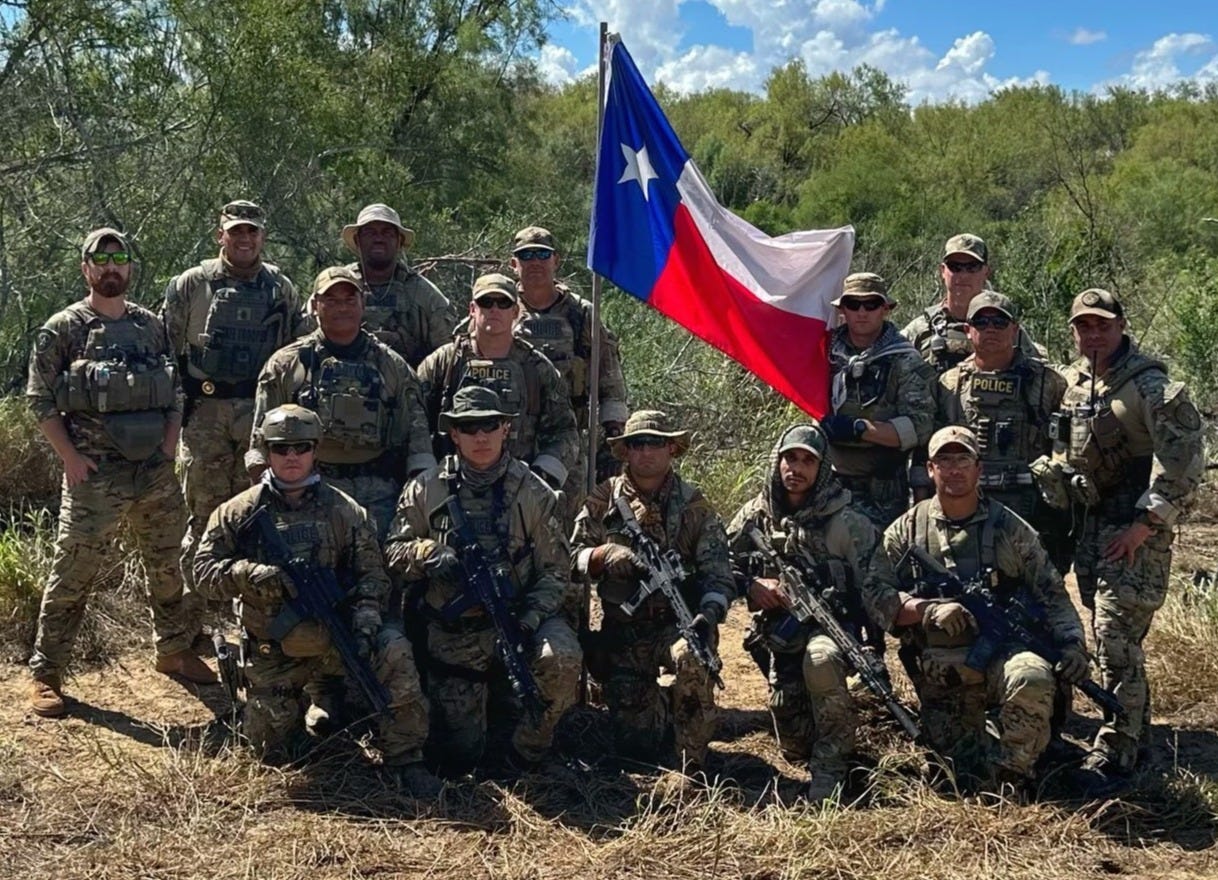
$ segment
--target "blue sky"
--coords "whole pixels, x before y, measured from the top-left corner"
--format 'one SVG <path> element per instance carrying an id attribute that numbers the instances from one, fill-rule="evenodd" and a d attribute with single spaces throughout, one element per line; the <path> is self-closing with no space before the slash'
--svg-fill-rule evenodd
<path id="1" fill-rule="evenodd" d="M 605 20 L 618 32 L 649 82 L 661 81 L 683 93 L 721 86 L 760 92 L 772 67 L 802 57 L 813 76 L 869 62 L 908 87 L 911 102 L 954 100 L 978 101 L 1002 86 L 1039 82 L 1058 85 L 1068 90 L 1101 93 L 1111 85 L 1159 89 L 1184 79 L 1218 83 L 1218 6 L 1203 0 L 1187 4 L 1176 2 L 1077 2 L 951 3 L 940 0 L 577 0 L 566 8 L 568 19 L 550 25 L 550 43 L 540 53 L 540 66 L 547 80 L 560 84 L 589 70 L 595 63 L 597 22 Z"/>

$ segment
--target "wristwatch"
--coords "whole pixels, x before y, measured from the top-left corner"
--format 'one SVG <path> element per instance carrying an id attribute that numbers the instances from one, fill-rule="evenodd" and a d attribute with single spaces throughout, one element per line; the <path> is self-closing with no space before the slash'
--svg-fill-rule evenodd
<path id="1" fill-rule="evenodd" d="M 867 422 L 863 419 L 860 418 L 855 420 L 852 427 L 856 439 L 861 438 L 867 429 Z"/>

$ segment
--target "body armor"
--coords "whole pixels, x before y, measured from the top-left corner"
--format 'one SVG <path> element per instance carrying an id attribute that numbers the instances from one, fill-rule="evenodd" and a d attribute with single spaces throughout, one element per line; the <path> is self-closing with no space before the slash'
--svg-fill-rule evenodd
<path id="1" fill-rule="evenodd" d="M 959 376 L 956 387 L 965 420 L 977 436 L 984 468 L 980 486 L 988 491 L 1006 491 L 1034 485 L 1027 464 L 1043 451 L 1038 448 L 1041 426 L 1048 414 L 1039 414 L 1036 397 L 1043 383 L 1037 381 L 1033 368 L 1026 364 L 1001 372 L 983 372 L 967 363 L 959 368 Z"/>
<path id="2" fill-rule="evenodd" d="M 939 373 L 943 373 L 960 363 L 972 353 L 972 346 L 965 329 L 966 322 L 953 319 L 945 308 L 939 306 L 925 311 L 932 332 L 923 344 L 921 354 Z"/>
<path id="3" fill-rule="evenodd" d="M 317 413 L 322 422 L 323 436 L 318 448 L 318 461 L 331 464 L 365 463 L 378 457 L 386 448 L 391 427 L 392 402 L 386 399 L 384 379 L 373 365 L 364 361 L 346 361 L 317 349 L 317 360 L 310 373 L 308 386 L 301 391 L 300 403 Z"/>
<path id="4" fill-rule="evenodd" d="M 210 303 L 204 327 L 197 344 L 191 343 L 188 363 L 206 379 L 231 384 L 256 380 L 261 367 L 289 336 L 290 317 L 287 313 L 287 304 L 279 295 L 277 275 L 264 266 L 253 280 L 243 281 L 222 276 L 218 259 L 203 263 L 211 290 Z"/>
<path id="5" fill-rule="evenodd" d="M 557 368 L 567 385 L 573 408 L 578 411 L 588 403 L 588 353 L 581 344 L 583 332 L 583 312 L 577 305 L 573 303 L 565 312 L 535 312 L 524 308 L 516 325 L 517 334 L 542 352 Z"/>
<path id="6" fill-rule="evenodd" d="M 462 358 L 455 366 L 451 378 L 447 381 L 441 411 L 451 409 L 452 397 L 461 387 L 474 384 L 492 389 L 497 393 L 506 411 L 516 413 L 508 440 L 508 447 L 513 456 L 525 462 L 531 461 L 536 453 L 537 423 L 540 412 L 540 390 L 535 376 L 517 359 L 510 357 L 494 359 L 479 358 L 466 348 L 461 354 Z M 447 444 L 447 436 L 441 440 Z"/>

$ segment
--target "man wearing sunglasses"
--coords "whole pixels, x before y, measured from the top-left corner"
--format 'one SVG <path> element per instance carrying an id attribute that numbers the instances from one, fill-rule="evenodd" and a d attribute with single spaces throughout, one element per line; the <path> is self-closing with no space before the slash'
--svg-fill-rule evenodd
<path id="1" fill-rule="evenodd" d="M 602 684 L 618 754 L 651 762 L 659 761 L 690 774 L 705 769 L 709 742 L 716 726 L 712 679 L 679 633 L 671 607 L 660 592 L 655 592 L 629 615 L 621 607 L 636 593 L 649 568 L 632 547 L 617 501 L 625 500 L 642 530 L 664 551 L 676 552 L 687 575 L 680 588 L 688 608 L 695 613 L 694 626 L 714 651 L 719 627 L 736 592 L 723 523 L 699 488 L 685 481 L 672 465 L 690 446 L 690 432 L 677 429 L 663 411 L 638 410 L 629 417 L 621 435 L 609 441 L 614 455 L 626 463 L 622 473 L 599 484 L 588 497 L 576 519 L 571 548 L 574 577 L 596 581 L 603 612 L 601 630 L 591 633 L 587 655 L 589 672 Z M 667 695 L 656 682 L 661 669 L 676 676 Z"/>
<path id="2" fill-rule="evenodd" d="M 918 690 L 923 731 L 929 745 L 940 755 L 950 760 L 957 784 L 966 789 L 1000 790 L 1009 785 L 1018 796 L 1033 792 L 1035 765 L 1049 743 L 1055 674 L 1072 683 L 1084 679 L 1089 667 L 1081 621 L 1035 531 L 1012 511 L 978 492 L 983 469 L 977 439 L 969 429 L 953 425 L 937 431 L 928 441 L 929 469 L 936 495 L 915 505 L 884 532 L 882 551 L 875 553 L 867 605 L 903 639 L 902 655 Z M 953 587 L 934 571 L 924 569 L 906 552 L 915 545 L 965 583 L 976 579 L 994 594 L 999 613 L 1006 613 L 1006 603 L 1015 596 L 1042 608 L 1053 643 L 1063 654 L 1056 666 L 997 633 L 997 626 L 985 633 Z M 997 710 L 998 740 L 987 733 L 988 709 Z"/>
<path id="3" fill-rule="evenodd" d="M 517 334 L 534 345 L 550 359 L 565 380 L 580 431 L 588 431 L 590 366 L 593 331 L 591 303 L 577 296 L 563 283 L 555 280 L 561 260 L 553 233 L 541 227 L 529 226 L 517 232 L 512 243 L 511 267 L 519 282 L 521 311 L 515 327 Z M 598 392 L 598 411 L 604 455 L 594 465 L 606 476 L 617 471 L 617 463 L 608 452 L 606 438 L 620 434 L 629 412 L 626 403 L 626 387 L 621 366 L 617 338 L 601 323 Z M 579 462 L 572 468 L 564 487 L 569 517 L 573 519 L 585 494 L 586 478 L 586 443 L 581 441 Z"/>
<path id="4" fill-rule="evenodd" d="M 515 416 L 507 442 L 511 454 L 537 472 L 553 489 L 561 491 L 579 458 L 579 437 L 567 387 L 555 366 L 538 349 L 514 334 L 514 326 L 520 311 L 517 283 L 505 275 L 493 273 L 480 276 L 473 285 L 468 329 L 428 356 L 418 368 L 424 402 L 438 455 L 452 451 L 450 434 L 439 425 L 441 414 L 450 409 L 457 392 L 468 385 L 480 385 L 494 390 Z"/>
<path id="5" fill-rule="evenodd" d="M 183 543 L 183 572 L 189 580 L 193 550 L 213 508 L 250 485 L 242 462 L 249 443 L 257 375 L 272 354 L 304 332 L 296 289 L 279 268 L 263 260 L 267 218 L 261 207 L 247 200 L 235 200 L 222 207 L 216 234 L 220 254 L 173 277 L 166 288 L 161 313 L 178 366 L 185 395 L 186 416 L 182 432 L 182 487 L 190 517 Z"/>
<path id="6" fill-rule="evenodd" d="M 442 785 L 422 764 L 422 750 L 428 731 L 428 709 L 414 664 L 411 645 L 396 627 L 382 624 L 389 584 L 374 526 L 363 506 L 319 477 L 315 455 L 324 433 L 318 414 L 291 403 L 266 411 L 257 442 L 269 465 L 256 485 L 220 505 L 211 515 L 194 560 L 197 587 L 214 600 L 236 600 L 248 650 L 244 668 L 248 695 L 242 719 L 242 734 L 265 761 L 277 764 L 298 759 L 316 739 L 327 737 L 349 718 L 365 716 L 370 710 L 359 693 L 346 691 L 343 662 L 325 625 L 312 618 L 294 620 L 284 615 L 286 598 L 298 587 L 281 567 L 267 561 L 274 556 L 262 544 L 258 529 L 245 525 L 254 512 L 265 507 L 296 560 L 333 574 L 347 597 L 335 610 L 346 618 L 359 652 L 388 693 L 389 712 L 378 718 L 383 767 L 415 797 L 434 797 Z M 308 699 L 308 711 L 301 712 L 302 696 Z"/>
<path id="7" fill-rule="evenodd" d="M 362 207 L 354 223 L 342 227 L 341 241 L 358 259 L 347 267 L 362 278 L 368 290 L 364 314 L 364 327 L 378 339 L 400 355 L 415 369 L 428 354 L 451 340 L 455 319 L 452 305 L 438 288 L 409 265 L 406 255 L 414 240 L 415 231 L 404 226 L 397 211 L 384 204 L 376 203 Z"/>
<path id="8" fill-rule="evenodd" d="M 252 477 L 257 477 L 267 462 L 257 443 L 265 413 L 285 403 L 297 403 L 319 414 L 323 431 L 316 453 L 320 473 L 367 509 L 380 539 L 387 535 L 404 479 L 435 464 L 416 375 L 402 357 L 361 328 L 365 290 L 361 279 L 348 267 L 330 267 L 317 276 L 310 301 L 319 328 L 275 353 L 259 375 L 250 451 L 245 458 Z"/>
<path id="9" fill-rule="evenodd" d="M 125 519 L 145 567 L 155 640 L 156 670 L 200 683 L 215 683 L 215 674 L 189 649 L 199 629 L 198 615 L 184 600 L 177 558 L 187 516 L 172 464 L 181 424 L 182 401 L 161 321 L 150 311 L 124 298 L 132 277 L 132 253 L 128 238 L 113 228 L 99 228 L 86 235 L 81 252 L 81 271 L 89 290 L 84 299 L 53 315 L 37 333 L 30 361 L 26 396 L 40 430 L 63 463 L 64 475 L 57 538 L 49 577 L 45 586 L 30 666 L 33 676 L 30 707 L 37 716 L 56 717 L 67 711 L 61 688 L 96 570 L 113 548 L 120 527 Z"/>
<path id="10" fill-rule="evenodd" d="M 901 333 L 913 343 L 923 358 L 940 374 L 961 362 L 971 351 L 967 330 L 967 309 L 973 298 L 989 287 L 992 271 L 988 258 L 988 248 L 983 239 L 970 233 L 960 233 L 947 239 L 939 268 L 945 291 L 943 299 L 931 306 L 907 324 Z M 1021 327 L 1018 333 L 1018 347 L 1029 357 L 1044 357 L 1044 353 Z"/>
<path id="11" fill-rule="evenodd" d="M 533 769 L 549 752 L 556 723 L 573 701 L 583 656 L 574 632 L 559 612 L 569 589 L 569 548 L 557 514 L 555 493 L 509 451 L 513 414 L 492 389 L 472 384 L 456 391 L 451 408 L 442 413 L 438 425 L 447 433 L 455 453 L 410 482 L 403 491 L 385 551 L 389 568 L 422 593 L 429 655 L 428 691 L 432 702 L 432 741 L 441 765 L 460 773 L 480 763 L 487 740 L 488 692 L 496 662 L 496 629 L 484 605 L 466 601 L 467 582 L 457 551 L 461 544 L 447 500 L 454 499 L 489 564 L 508 582 L 507 609 L 519 627 L 526 661 L 545 705 L 538 718 L 523 714 L 514 727 L 506 762 L 512 770 Z"/>

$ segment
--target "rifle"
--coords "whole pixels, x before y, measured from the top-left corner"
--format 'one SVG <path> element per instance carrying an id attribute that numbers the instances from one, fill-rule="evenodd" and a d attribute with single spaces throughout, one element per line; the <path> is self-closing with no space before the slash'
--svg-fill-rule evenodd
<path id="1" fill-rule="evenodd" d="M 976 619 L 980 632 L 979 638 L 967 655 L 966 666 L 983 672 L 990 660 L 1005 643 L 1014 642 L 1054 666 L 1061 660 L 1062 652 L 1046 633 L 1043 615 L 1037 614 L 1017 595 L 1001 601 L 985 583 L 985 578 L 966 582 L 915 544 L 911 544 L 905 555 L 911 556 L 927 571 L 939 578 L 946 589 L 943 596 L 959 600 Z M 1124 717 L 1125 710 L 1115 695 L 1087 677 L 1073 686 L 1111 716 Z"/>
<path id="2" fill-rule="evenodd" d="M 241 524 L 240 529 L 255 529 L 267 562 L 277 566 L 287 575 L 287 597 L 284 607 L 270 624 L 269 633 L 272 639 L 280 641 L 299 623 L 306 620 L 316 620 L 324 625 L 349 677 L 353 680 L 377 715 L 390 713 L 390 694 L 372 670 L 367 660 L 361 657 L 354 636 L 335 609 L 347 599 L 333 570 L 313 564 L 293 555 L 291 548 L 276 528 L 267 505 L 261 505 Z"/>
<path id="3" fill-rule="evenodd" d="M 634 595 L 619 607 L 628 615 L 632 615 L 647 598 L 659 591 L 676 617 L 678 629 L 695 658 L 707 671 L 714 685 L 722 690 L 725 686 L 721 676 L 722 660 L 693 626 L 693 616 L 680 592 L 679 585 L 687 576 L 678 555 L 672 550 L 664 551 L 643 531 L 629 505 L 623 497 L 617 496 L 616 505 L 623 518 L 626 534 L 647 565 L 648 575 Z"/>
<path id="4" fill-rule="evenodd" d="M 873 694 L 877 696 L 910 737 L 917 742 L 921 734 L 916 713 L 900 702 L 885 677 L 882 662 L 875 654 L 865 651 L 859 641 L 845 629 L 796 568 L 781 557 L 767 538 L 755 525 L 749 525 L 746 533 L 767 561 L 778 570 L 780 587 L 790 602 L 790 615 L 801 624 L 813 622 L 828 636 L 843 654 L 847 662 Z"/>
<path id="5" fill-rule="evenodd" d="M 237 658 L 218 624 L 212 633 L 211 639 L 216 657 L 220 680 L 229 698 L 233 713 L 237 711 L 239 704 L 238 692 L 241 685 L 241 673 Z"/>
<path id="6" fill-rule="evenodd" d="M 445 503 L 460 545 L 454 549 L 462 567 L 468 589 L 441 608 L 441 616 L 451 621 L 473 605 L 481 605 L 491 619 L 496 633 L 496 644 L 512 690 L 534 723 L 538 722 L 548 708 L 525 657 L 524 638 L 519 624 L 507 608 L 515 591 L 502 565 L 493 565 L 476 538 L 455 494 L 451 494 Z"/>

